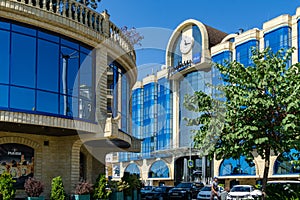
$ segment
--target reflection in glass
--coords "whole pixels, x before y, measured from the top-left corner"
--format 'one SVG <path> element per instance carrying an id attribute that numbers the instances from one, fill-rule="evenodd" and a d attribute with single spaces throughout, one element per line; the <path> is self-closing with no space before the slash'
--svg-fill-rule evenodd
<path id="1" fill-rule="evenodd" d="M 256 175 L 256 170 L 255 165 L 253 162 L 249 163 L 246 162 L 245 157 L 246 156 L 242 156 L 238 159 L 234 159 L 232 158 L 223 160 L 220 166 L 219 173 L 220 176 L 230 176 L 234 175 L 235 176 L 252 175 Z"/>
<path id="2" fill-rule="evenodd" d="M 168 178 L 169 176 L 169 169 L 165 162 L 161 160 L 154 162 L 150 168 L 150 169 L 149 173 L 148 178 Z"/>
<path id="3" fill-rule="evenodd" d="M 10 107 L 12 108 L 19 109 L 23 109 L 33 111 L 35 111 L 35 91 L 31 89 L 22 88 L 16 87 L 11 87 L 10 90 Z"/>
<path id="4" fill-rule="evenodd" d="M 0 42 L 1 46 L 0 51 L 0 67 L 1 71 L 0 76 L 0 83 L 9 83 L 9 61 L 10 43 L 10 36 L 9 32 L 0 30 Z"/>
<path id="5" fill-rule="evenodd" d="M 274 174 L 300 174 L 300 151 L 294 150 L 296 149 L 291 149 L 290 151 L 282 153 L 276 160 L 274 166 Z"/>
<path id="6" fill-rule="evenodd" d="M 35 86 L 35 78 L 36 46 L 36 42 L 35 38 L 27 36 L 14 33 L 12 33 L 12 50 L 11 55 L 13 59 L 11 59 L 11 83 L 15 85 L 31 87 L 32 88 L 36 87 Z"/>
<path id="7" fill-rule="evenodd" d="M 125 172 L 129 172 L 131 174 L 135 174 L 140 175 L 140 171 L 138 166 L 136 165 L 138 164 L 132 163 L 130 164 L 126 167 Z"/>
<path id="8" fill-rule="evenodd" d="M 2 107 L 7 108 L 8 106 L 8 86 L 2 85 L 0 85 L 0 107 Z"/>
<path id="9" fill-rule="evenodd" d="M 40 91 L 37 91 L 37 111 L 46 112 L 56 114 L 58 114 L 58 95 L 53 93 Z"/>
<path id="10" fill-rule="evenodd" d="M 53 43 L 43 40 L 38 40 L 38 55 L 37 82 L 37 88 L 55 92 L 59 91 L 58 90 L 58 73 L 59 67 L 58 69 L 59 57 L 59 48 L 57 44 Z"/>

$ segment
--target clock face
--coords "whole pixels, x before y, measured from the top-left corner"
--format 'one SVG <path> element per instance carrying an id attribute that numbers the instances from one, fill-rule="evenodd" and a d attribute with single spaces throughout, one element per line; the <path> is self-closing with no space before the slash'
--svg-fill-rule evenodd
<path id="1" fill-rule="evenodd" d="M 180 49 L 181 53 L 186 54 L 190 51 L 194 43 L 194 41 L 193 37 L 188 36 L 184 35 L 183 34 L 182 39 L 180 43 Z"/>

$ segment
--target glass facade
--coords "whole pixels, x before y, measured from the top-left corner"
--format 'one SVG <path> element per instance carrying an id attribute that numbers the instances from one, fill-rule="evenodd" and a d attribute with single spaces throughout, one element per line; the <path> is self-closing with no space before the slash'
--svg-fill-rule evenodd
<path id="1" fill-rule="evenodd" d="M 252 66 L 253 65 L 253 61 L 251 60 L 252 54 L 252 50 L 254 49 L 258 49 L 259 47 L 259 42 L 256 40 L 250 40 L 248 41 L 243 43 L 236 46 L 236 61 L 244 65 L 244 67 Z"/>
<path id="2" fill-rule="evenodd" d="M 94 65 L 92 49 L 85 46 L 77 42 L 56 34 L 51 34 L 35 27 L 29 27 L 19 24 L 13 22 L 1 21 L 0 26 L 0 40 L 1 44 L 0 55 L 1 64 L 0 83 L 0 109 L 5 110 L 51 115 L 63 117 L 94 121 L 95 112 L 94 87 Z"/>
<path id="3" fill-rule="evenodd" d="M 199 114 L 195 112 L 187 110 L 184 106 L 183 104 L 185 95 L 193 95 L 195 91 L 202 91 L 208 94 L 212 93 L 211 92 L 211 88 L 205 84 L 211 83 L 210 84 L 212 83 L 212 76 L 211 71 L 205 72 L 207 71 L 196 71 L 188 74 L 179 82 L 179 91 L 180 95 L 179 96 L 179 124 L 180 128 L 179 139 L 179 147 L 190 147 L 192 142 L 193 142 L 193 136 L 192 130 L 196 129 L 196 127 L 192 126 L 186 126 L 187 122 L 183 119 L 186 118 L 194 118 L 198 117 Z"/>
<path id="4" fill-rule="evenodd" d="M 192 59 L 193 63 L 197 63 L 201 62 L 202 50 L 202 37 L 199 27 L 197 25 L 193 25 L 192 28 L 192 33 L 194 40 L 194 44 L 192 50 Z"/>
<path id="5" fill-rule="evenodd" d="M 148 173 L 148 178 L 168 178 L 170 173 L 169 174 L 169 169 L 165 162 L 161 160 L 154 162 L 150 168 L 149 175 Z"/>
<path id="6" fill-rule="evenodd" d="M 182 57 L 180 49 L 180 43 L 182 36 L 181 38 L 181 34 L 176 40 L 174 44 L 174 47 L 171 53 L 171 66 L 174 67 L 178 66 L 181 61 L 182 61 Z"/>
<path id="7" fill-rule="evenodd" d="M 108 86 L 111 91 L 112 91 L 113 99 L 112 105 L 108 108 L 112 113 L 113 117 L 117 117 L 119 114 L 121 117 L 121 125 L 120 130 L 128 134 L 130 126 L 129 114 L 130 92 L 130 82 L 128 79 L 128 75 L 124 69 L 118 62 L 114 61 L 109 64 L 110 69 L 113 73 L 113 77 L 111 82 L 110 82 Z"/>
<path id="8" fill-rule="evenodd" d="M 296 175 L 300 174 L 300 151 L 294 150 L 296 149 L 292 149 L 288 152 L 285 152 L 283 153 L 279 156 L 277 158 L 274 165 L 274 175 L 285 175 L 292 174 Z"/>
<path id="9" fill-rule="evenodd" d="M 152 153 L 155 151 L 170 149 L 171 145 L 171 139 L 173 134 L 172 127 L 172 93 L 171 88 L 170 81 L 163 77 L 157 80 L 157 82 L 151 82 L 146 84 L 141 88 L 137 88 L 132 91 L 132 130 L 133 136 L 138 138 L 143 139 L 141 153 L 119 153 L 119 162 L 125 161 L 143 159 L 153 157 Z"/>
<path id="10" fill-rule="evenodd" d="M 232 158 L 223 160 L 220 166 L 219 171 L 219 176 L 252 176 L 256 175 L 256 170 L 255 165 L 253 162 L 249 164 L 245 159 L 245 158 L 246 157 L 242 156 L 238 159 L 234 159 Z"/>

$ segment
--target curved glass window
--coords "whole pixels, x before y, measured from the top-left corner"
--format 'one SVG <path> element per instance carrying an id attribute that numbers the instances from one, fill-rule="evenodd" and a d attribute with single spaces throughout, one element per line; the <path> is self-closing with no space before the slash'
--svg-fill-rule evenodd
<path id="1" fill-rule="evenodd" d="M 194 39 L 194 43 L 192 51 L 192 59 L 193 63 L 197 63 L 201 62 L 202 50 L 202 37 L 201 32 L 198 26 L 197 25 L 193 25 L 192 30 L 193 37 Z"/>
<path id="2" fill-rule="evenodd" d="M 130 89 L 130 81 L 127 74 L 125 69 L 117 62 L 113 61 L 109 66 L 113 74 L 112 79 L 113 80 L 109 80 L 108 85 L 108 89 L 112 90 L 113 100 L 111 104 L 112 105 L 108 105 L 110 111 L 111 110 L 113 117 L 120 115 L 121 119 L 121 123 L 120 130 L 126 133 L 130 132 L 129 131 L 129 125 L 130 121 L 129 114 L 129 106 L 131 90 Z M 121 104 L 118 103 L 121 102 Z"/>
<path id="3" fill-rule="evenodd" d="M 165 162 L 161 160 L 154 162 L 150 168 L 150 169 L 149 173 L 148 178 L 169 178 L 169 169 Z"/>
<path id="4" fill-rule="evenodd" d="M 245 157 L 246 156 L 242 156 L 238 159 L 231 159 L 233 158 L 223 160 L 220 166 L 219 171 L 219 176 L 252 176 L 256 175 L 256 170 L 255 165 L 253 162 L 249 164 L 249 163 L 246 162 Z"/>
<path id="5" fill-rule="evenodd" d="M 196 71 L 188 74 L 180 81 L 179 86 L 179 94 L 180 92 L 179 99 L 179 104 L 180 106 L 179 115 L 180 123 L 179 121 L 180 129 L 180 133 L 179 146 L 182 147 L 189 147 L 193 141 L 193 134 L 191 131 L 198 127 L 194 126 L 187 126 L 187 121 L 183 119 L 186 118 L 195 118 L 199 116 L 199 113 L 187 110 L 184 106 L 183 104 L 185 95 L 193 95 L 195 91 L 202 91 L 208 94 L 209 93 L 211 92 L 211 88 L 206 85 L 207 83 L 211 83 L 212 79 L 210 70 L 209 72 L 201 71 Z"/>
<path id="6" fill-rule="evenodd" d="M 182 36 L 181 38 L 181 34 L 176 40 L 174 44 L 174 48 L 172 49 L 171 56 L 171 63 L 172 67 L 174 67 L 178 66 L 181 61 L 182 63 L 182 56 L 180 50 L 180 43 Z"/>
<path id="7" fill-rule="evenodd" d="M 253 48 L 258 49 L 258 46 L 259 44 L 257 40 L 251 40 L 237 46 L 236 47 L 236 58 L 237 62 L 238 62 L 244 65 L 244 67 L 252 66 L 254 64 L 251 58 L 252 56 L 252 50 Z"/>
<path id="8" fill-rule="evenodd" d="M 274 173 L 275 175 L 284 174 L 300 174 L 300 151 L 294 150 L 296 149 L 292 149 L 288 152 L 285 152 L 280 155 L 276 160 L 274 164 Z"/>
<path id="9" fill-rule="evenodd" d="M 77 42 L 57 34 L 44 32 L 36 27 L 30 27 L 12 22 L 4 22 L 10 26 L 0 27 L 0 41 L 1 45 L 0 54 L 0 87 L 1 91 L 0 102 L 0 109 L 50 115 L 94 121 L 94 92 L 94 71 L 92 55 L 92 49 L 84 46 Z"/>
<path id="10" fill-rule="evenodd" d="M 131 174 L 133 174 L 140 175 L 140 171 L 138 166 L 136 165 L 138 164 L 132 163 L 130 164 L 126 167 L 125 172 L 127 172 Z"/>

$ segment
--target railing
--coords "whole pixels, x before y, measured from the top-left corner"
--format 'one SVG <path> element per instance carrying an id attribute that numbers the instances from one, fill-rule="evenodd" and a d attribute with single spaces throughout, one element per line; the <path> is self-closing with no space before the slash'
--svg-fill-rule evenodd
<path id="1" fill-rule="evenodd" d="M 135 54 L 133 50 L 133 47 L 128 38 L 126 38 L 120 29 L 111 22 L 104 16 L 109 16 L 106 10 L 102 13 L 97 12 L 85 5 L 85 0 L 83 4 L 78 2 L 74 0 L 0 0 L 0 6 L 4 5 L 11 8 L 7 3 L 11 2 L 18 3 L 34 7 L 39 9 L 44 10 L 53 14 L 62 16 L 74 21 L 78 22 L 83 25 L 88 27 L 93 30 L 101 34 L 115 42 L 127 53 L 135 60 Z"/>

